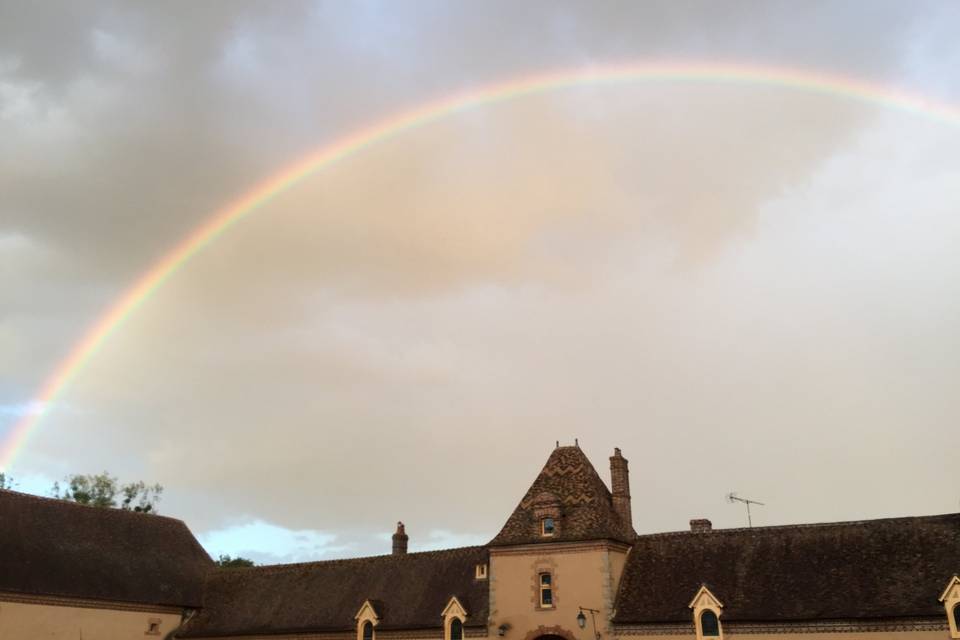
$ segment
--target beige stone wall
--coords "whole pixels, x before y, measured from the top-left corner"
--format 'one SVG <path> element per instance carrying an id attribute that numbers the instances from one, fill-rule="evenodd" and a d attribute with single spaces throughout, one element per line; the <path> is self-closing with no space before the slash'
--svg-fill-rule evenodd
<path id="1" fill-rule="evenodd" d="M 821 632 L 793 633 L 735 633 L 724 631 L 723 640 L 731 640 L 735 638 L 741 640 L 871 640 L 949 640 L 949 631 L 945 629 L 941 631 L 928 630 L 918 631 L 887 631 L 865 632 Z M 696 633 L 688 634 L 657 634 L 645 635 L 633 634 L 614 636 L 620 640 L 696 640 Z"/>
<path id="2" fill-rule="evenodd" d="M 65 604 L 46 604 L 34 602 L 0 601 L 0 638 L 8 640 L 138 640 L 162 639 L 181 624 L 181 614 L 179 610 L 164 610 L 144 611 L 95 608 L 88 606 L 69 606 Z M 150 621 L 159 621 L 159 635 L 147 635 Z"/>
<path id="3" fill-rule="evenodd" d="M 724 637 L 748 639 L 753 640 L 788 640 L 804 638 L 815 638 L 817 640 L 944 640 L 949 638 L 948 632 L 944 631 L 899 631 L 865 632 L 861 633 L 855 632 L 817 633 L 795 634 L 746 634 L 724 633 Z"/>
<path id="4" fill-rule="evenodd" d="M 352 632 L 342 633 L 331 633 L 315 633 L 230 636 L 219 636 L 214 640 L 356 640 L 356 633 Z M 374 640 L 443 640 L 443 629 L 437 629 L 428 631 L 375 631 Z M 476 630 L 468 629 L 465 633 L 465 638 L 472 638 L 485 637 L 485 631 L 479 634 Z"/>
<path id="5" fill-rule="evenodd" d="M 593 640 L 592 621 L 587 613 L 587 627 L 581 631 L 575 620 L 580 606 L 601 610 L 596 616 L 596 627 L 605 637 L 609 637 L 608 622 L 625 561 L 627 546 L 603 543 L 559 543 L 492 549 L 489 574 L 491 603 L 489 635 L 495 638 L 499 625 L 510 625 L 503 640 L 531 640 L 542 632 L 565 636 L 570 640 Z M 541 569 L 549 569 L 553 576 L 554 607 L 548 609 L 540 608 L 538 575 Z"/>

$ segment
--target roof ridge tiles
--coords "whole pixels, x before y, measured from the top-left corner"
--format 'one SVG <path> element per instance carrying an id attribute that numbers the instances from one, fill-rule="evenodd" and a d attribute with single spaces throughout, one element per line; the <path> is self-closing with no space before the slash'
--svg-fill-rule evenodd
<path id="1" fill-rule="evenodd" d="M 401 562 L 405 560 L 440 555 L 464 555 L 468 552 L 474 552 L 488 549 L 487 545 L 475 545 L 471 546 L 413 552 L 403 554 L 383 554 L 368 556 L 361 556 L 349 558 L 335 558 L 319 560 L 261 565 L 249 567 L 234 567 L 222 569 L 223 572 L 232 575 L 255 571 L 264 573 L 272 571 L 279 572 L 321 566 L 366 562 L 380 562 L 390 560 Z"/>
<path id="2" fill-rule="evenodd" d="M 637 541 L 642 540 L 663 537 L 671 537 L 689 535 L 704 535 L 767 532 L 790 530 L 838 527 L 860 525 L 870 525 L 887 522 L 928 521 L 941 519 L 960 518 L 960 512 L 947 512 L 947 513 L 918 516 L 897 516 L 882 518 L 842 521 L 801 523 L 744 527 L 714 528 L 707 531 L 697 531 L 683 530 L 638 534 Z"/>
<path id="3" fill-rule="evenodd" d="M 7 493 L 18 499 L 29 500 L 48 505 L 61 507 L 65 509 L 86 509 L 102 513 L 123 514 L 119 516 L 104 516 L 107 517 L 150 517 L 178 523 L 186 527 L 185 521 L 180 518 L 153 512 L 141 512 L 113 507 L 106 507 L 80 503 L 70 500 L 48 496 L 44 496 L 7 489 L 0 489 L 0 498 Z"/>

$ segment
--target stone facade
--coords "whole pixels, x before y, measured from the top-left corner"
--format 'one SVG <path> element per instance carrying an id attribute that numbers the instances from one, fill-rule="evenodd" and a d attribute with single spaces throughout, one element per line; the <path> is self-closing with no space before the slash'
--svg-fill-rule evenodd
<path id="1" fill-rule="evenodd" d="M 825 640 L 960 640 L 960 632 L 948 618 L 960 605 L 960 514 L 814 525 L 716 530 L 705 520 L 692 520 L 690 531 L 638 536 L 633 530 L 628 463 L 618 448 L 610 458 L 609 489 L 579 447 L 557 447 L 499 532 L 487 546 L 408 554 L 406 528 L 399 522 L 388 556 L 226 570 L 215 568 L 180 522 L 142 514 L 116 514 L 0 491 L 0 607 L 0 639 L 233 638 L 237 640 L 461 640 L 468 638 L 502 638 L 506 640 L 626 640 L 632 637 L 703 640 L 746 635 L 753 640 L 787 636 Z M 106 536 L 117 548 L 97 552 Z M 39 538 L 24 544 L 24 534 L 34 528 Z M 60 528 L 56 537 L 42 531 L 53 523 Z M 67 531 L 73 546 L 57 544 Z M 162 573 L 164 587 L 150 580 Z M 140 549 L 145 538 L 156 548 Z"/>

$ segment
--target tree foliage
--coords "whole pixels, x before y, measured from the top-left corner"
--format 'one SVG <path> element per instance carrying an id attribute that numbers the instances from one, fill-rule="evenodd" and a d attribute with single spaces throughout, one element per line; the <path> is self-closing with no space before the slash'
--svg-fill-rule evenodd
<path id="1" fill-rule="evenodd" d="M 240 557 L 233 558 L 229 555 L 220 555 L 218 560 L 214 561 L 218 567 L 225 568 L 233 568 L 252 567 L 256 564 L 251 560 Z"/>
<path id="2" fill-rule="evenodd" d="M 156 513 L 156 505 L 160 499 L 163 489 L 160 484 L 148 485 L 142 481 L 120 484 L 117 478 L 104 471 L 100 474 L 75 474 L 65 478 L 63 488 L 59 482 L 55 482 L 52 491 L 53 497 L 92 506 L 112 508 L 148 513 Z"/>
<path id="3" fill-rule="evenodd" d="M 0 489 L 5 489 L 9 490 L 14 488 L 18 484 L 13 478 L 13 477 L 8 475 L 4 472 L 0 471 Z"/>

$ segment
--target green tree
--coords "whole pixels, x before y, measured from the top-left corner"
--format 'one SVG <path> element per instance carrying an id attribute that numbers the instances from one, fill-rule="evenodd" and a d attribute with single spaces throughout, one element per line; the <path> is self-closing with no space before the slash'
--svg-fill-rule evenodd
<path id="1" fill-rule="evenodd" d="M 0 489 L 5 489 L 10 490 L 14 488 L 18 483 L 13 479 L 13 477 L 8 475 L 4 472 L 0 472 Z"/>
<path id="2" fill-rule="evenodd" d="M 218 567 L 225 568 L 233 568 L 252 567 L 256 564 L 251 560 L 240 557 L 233 558 L 229 555 L 223 555 L 221 554 L 215 563 Z"/>
<path id="3" fill-rule="evenodd" d="M 55 482 L 52 489 L 53 497 L 92 506 L 121 509 L 147 513 L 156 513 L 156 504 L 160 499 L 163 489 L 160 484 L 148 485 L 142 481 L 124 484 L 120 484 L 117 478 L 106 472 L 99 474 L 75 474 L 64 478 L 65 486 L 61 487 L 60 482 Z"/>

